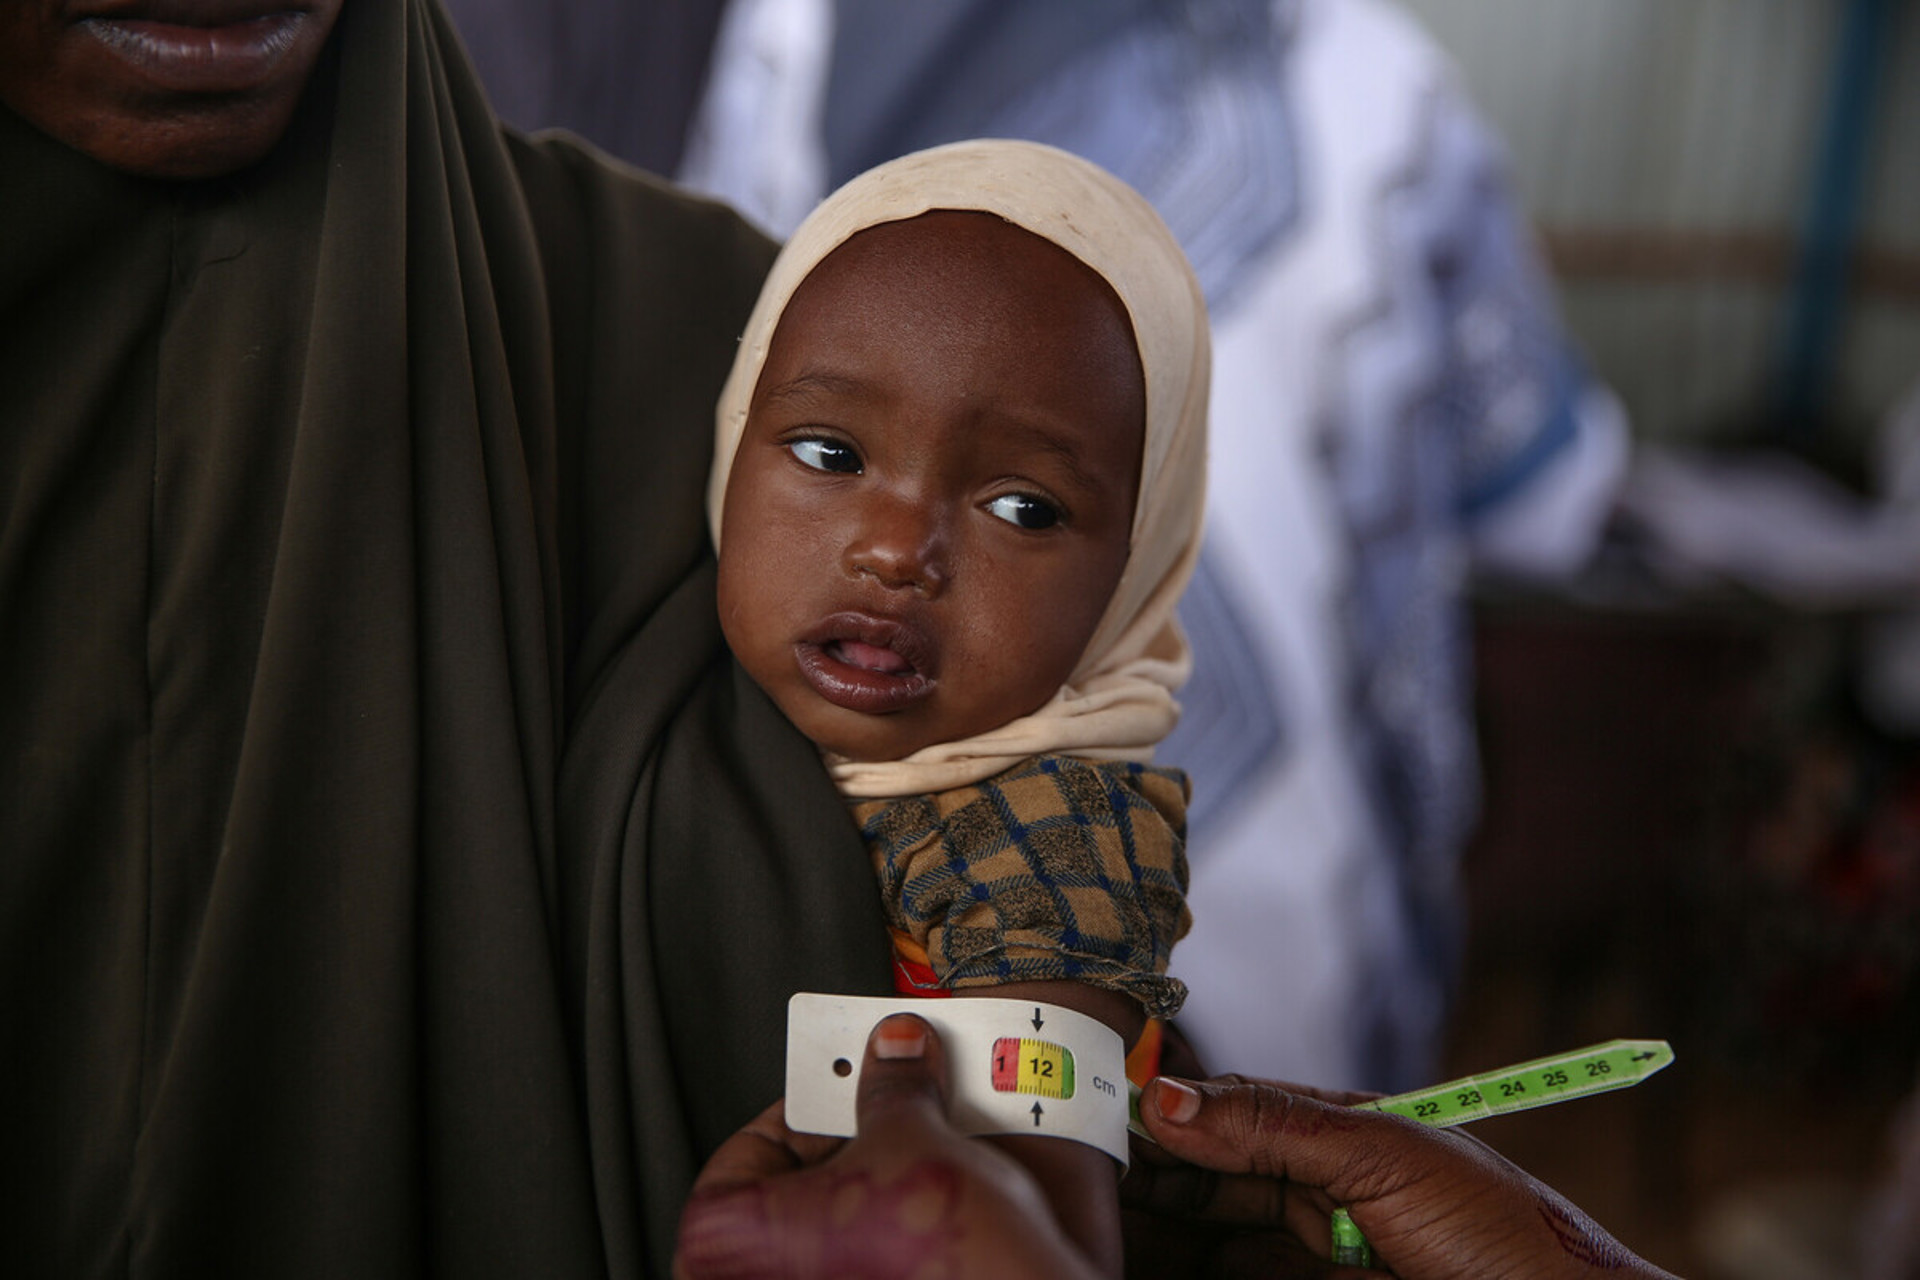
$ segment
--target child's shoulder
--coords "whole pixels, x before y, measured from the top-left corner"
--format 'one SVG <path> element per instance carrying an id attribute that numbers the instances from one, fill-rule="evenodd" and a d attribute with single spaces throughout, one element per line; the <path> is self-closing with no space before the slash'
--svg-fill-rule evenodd
<path id="1" fill-rule="evenodd" d="M 1097 761 L 1069 755 L 1040 755 L 1029 759 L 982 784 L 1043 810 L 1054 807 L 1065 813 L 1088 816 L 1115 809 L 1133 809 L 1144 803 L 1156 810 L 1183 817 L 1190 790 L 1189 779 L 1183 770 L 1131 761 Z"/>
<path id="2" fill-rule="evenodd" d="M 1060 824 L 1103 825 L 1151 813 L 1182 831 L 1190 788 L 1186 773 L 1178 769 L 1126 761 L 1096 761 L 1074 756 L 1048 754 L 1031 757 L 992 777 L 944 791 L 909 797 L 860 801 L 853 806 L 854 817 L 870 841 L 911 842 L 937 829 L 991 824 L 1016 837 L 1022 830 Z"/>

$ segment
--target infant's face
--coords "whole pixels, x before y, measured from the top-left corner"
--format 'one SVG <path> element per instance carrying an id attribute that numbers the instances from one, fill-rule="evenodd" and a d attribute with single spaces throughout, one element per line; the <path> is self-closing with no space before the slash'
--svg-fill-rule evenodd
<path id="1" fill-rule="evenodd" d="M 1144 382 L 1129 319 L 1103 280 L 1061 248 L 990 215 L 942 211 L 862 231 L 830 255 L 805 279 L 776 327 L 725 494 L 718 597 L 726 639 L 745 668 L 812 741 L 854 760 L 894 760 L 930 744 L 976 735 L 1039 708 L 1071 675 L 1126 564 L 1144 435 Z"/>

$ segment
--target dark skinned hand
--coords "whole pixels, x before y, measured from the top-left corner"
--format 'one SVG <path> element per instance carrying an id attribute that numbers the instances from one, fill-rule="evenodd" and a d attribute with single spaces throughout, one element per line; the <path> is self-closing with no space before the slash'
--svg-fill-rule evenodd
<path id="1" fill-rule="evenodd" d="M 1123 1192 L 1130 1206 L 1128 1272 L 1139 1276 L 1330 1277 L 1341 1280 L 1386 1274 L 1327 1263 L 1330 1209 L 1344 1204 L 1373 1244 L 1379 1266 L 1406 1280 L 1673 1280 L 1669 1274 L 1638 1259 L 1561 1196 L 1472 1138 L 1346 1105 L 1362 1098 L 1225 1077 L 1202 1084 L 1156 1079 L 1143 1096 L 1142 1116 L 1160 1146 L 1141 1144 Z M 945 1057 L 931 1027 L 909 1014 L 879 1023 L 868 1043 L 858 1090 L 859 1137 L 846 1141 L 794 1134 L 776 1104 L 721 1147 L 698 1179 L 683 1218 L 675 1274 L 682 1280 L 753 1277 L 874 1280 L 914 1275 L 1089 1280 L 1095 1270 L 1061 1232 L 1036 1184 L 1017 1163 L 991 1145 L 959 1135 L 944 1118 Z"/>
<path id="2" fill-rule="evenodd" d="M 1060 1230 L 1037 1184 L 1018 1163 L 990 1144 L 960 1135 L 945 1119 L 946 1058 L 932 1027 L 913 1015 L 895 1015 L 879 1022 L 869 1040 L 858 1083 L 858 1136 L 847 1141 L 793 1133 L 777 1103 L 722 1145 L 699 1175 L 683 1215 L 674 1272 L 678 1280 L 769 1278 L 776 1280 L 874 1280 L 935 1275 L 953 1280 L 1091 1280 L 1096 1271 Z"/>
<path id="3" fill-rule="evenodd" d="M 1202 1084 L 1160 1079 L 1150 1083 L 1142 1100 L 1142 1117 L 1161 1148 L 1140 1144 L 1123 1195 L 1135 1224 L 1142 1215 L 1163 1221 L 1156 1241 L 1166 1248 L 1165 1219 L 1188 1223 L 1184 1266 L 1144 1258 L 1129 1234 L 1129 1261 L 1140 1275 L 1363 1277 L 1382 1273 L 1328 1263 L 1330 1210 L 1344 1204 L 1373 1247 L 1377 1265 L 1404 1280 L 1670 1280 L 1669 1274 L 1638 1259 L 1565 1199 L 1470 1136 L 1347 1105 L 1365 1095 L 1341 1095 L 1226 1077 Z"/>

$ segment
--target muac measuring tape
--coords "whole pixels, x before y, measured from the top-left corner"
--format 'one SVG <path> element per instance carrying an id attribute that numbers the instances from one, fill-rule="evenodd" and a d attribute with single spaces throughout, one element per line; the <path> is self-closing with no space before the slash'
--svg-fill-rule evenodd
<path id="1" fill-rule="evenodd" d="M 1671 1064 L 1675 1056 L 1667 1041 L 1622 1039 L 1481 1073 L 1423 1089 L 1357 1104 L 1359 1108 L 1393 1113 L 1437 1127 L 1445 1127 L 1635 1085 Z"/>
<path id="2" fill-rule="evenodd" d="M 1357 1108 L 1393 1113 L 1434 1127 L 1446 1127 L 1636 1085 L 1672 1063 L 1675 1055 L 1667 1041 L 1619 1039 L 1558 1055 L 1528 1061 L 1417 1090 L 1356 1104 Z M 1372 1249 L 1345 1209 L 1335 1209 L 1331 1226 L 1333 1263 L 1344 1265 L 1372 1266 Z"/>
<path id="3" fill-rule="evenodd" d="M 1570 1100 L 1637 1084 L 1674 1062 L 1674 1054 L 1667 1041 L 1618 1039 L 1574 1051 L 1521 1063 L 1404 1093 L 1354 1104 L 1355 1108 L 1388 1112 L 1438 1128 Z M 1138 1116 L 1139 1089 L 1133 1089 L 1128 1127 L 1142 1138 L 1152 1139 Z"/>
<path id="4" fill-rule="evenodd" d="M 1138 1116 L 1138 1090 L 1126 1082 L 1124 1045 L 1117 1033 L 1093 1018 L 1057 1006 L 988 998 L 928 1001 L 799 993 L 789 1001 L 786 1095 L 786 1123 L 796 1131 L 842 1137 L 855 1134 L 858 1068 L 872 1027 L 891 1013 L 912 1012 L 934 1026 L 949 1057 L 950 1117 L 958 1130 L 972 1135 L 1041 1133 L 1084 1141 L 1128 1165 L 1128 1129 L 1151 1140 Z M 1674 1053 L 1667 1041 L 1620 1039 L 1354 1105 L 1442 1128 L 1636 1085 L 1674 1062 Z M 1344 1209 L 1336 1211 L 1333 1230 L 1335 1263 L 1370 1265 L 1372 1252 Z"/>
<path id="5" fill-rule="evenodd" d="M 871 1029 L 884 1017 L 901 1011 L 918 1015 L 934 1027 L 947 1054 L 950 1120 L 966 1134 L 1041 1134 L 1078 1140 L 1104 1151 L 1125 1167 L 1128 1163 L 1129 1090 L 1122 1037 L 1094 1018 L 1058 1006 L 992 998 L 925 1000 L 798 993 L 789 1000 L 785 1122 L 797 1132 L 849 1137 L 855 1133 L 858 1071 Z"/>

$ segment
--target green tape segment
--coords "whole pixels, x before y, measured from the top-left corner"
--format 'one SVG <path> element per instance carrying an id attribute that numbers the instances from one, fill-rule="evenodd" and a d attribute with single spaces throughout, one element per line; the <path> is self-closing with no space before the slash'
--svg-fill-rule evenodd
<path id="1" fill-rule="evenodd" d="M 1675 1059 L 1669 1043 L 1661 1040 L 1616 1040 L 1588 1048 L 1494 1070 L 1407 1093 L 1356 1104 L 1360 1108 L 1394 1113 L 1439 1128 L 1635 1085 L 1667 1066 Z"/>
<path id="2" fill-rule="evenodd" d="M 1369 1267 L 1374 1263 L 1370 1245 L 1345 1208 L 1335 1208 L 1331 1218 L 1331 1261 L 1336 1264 Z"/>
<path id="3" fill-rule="evenodd" d="M 1636 1085 L 1672 1063 L 1674 1056 L 1668 1041 L 1623 1039 L 1466 1077 L 1424 1089 L 1356 1104 L 1358 1108 L 1397 1114 L 1438 1128 Z M 1371 1246 L 1342 1207 L 1332 1214 L 1332 1260 L 1335 1264 L 1372 1266 Z"/>
<path id="4" fill-rule="evenodd" d="M 1668 1041 L 1620 1039 L 1459 1079 L 1415 1091 L 1355 1104 L 1357 1108 L 1397 1114 L 1434 1127 L 1446 1127 L 1636 1085 L 1671 1064 L 1675 1057 Z M 1343 1207 L 1332 1212 L 1332 1261 L 1341 1265 L 1372 1266 L 1372 1254 L 1367 1240 Z M 1140 1089 L 1132 1087 L 1129 1099 L 1129 1129 L 1143 1137 L 1149 1137 L 1139 1116 Z"/>

